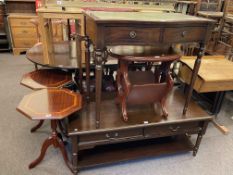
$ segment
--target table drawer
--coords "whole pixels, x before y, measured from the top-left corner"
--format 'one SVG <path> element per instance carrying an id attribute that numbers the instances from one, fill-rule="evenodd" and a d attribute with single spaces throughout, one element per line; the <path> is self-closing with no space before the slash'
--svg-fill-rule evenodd
<path id="1" fill-rule="evenodd" d="M 32 38 L 32 37 L 36 38 L 37 36 L 36 28 L 32 27 L 13 27 L 11 28 L 12 32 L 12 36 L 15 38 Z"/>
<path id="2" fill-rule="evenodd" d="M 125 139 L 133 139 L 139 137 L 143 137 L 143 133 L 142 129 L 129 129 L 127 130 L 113 131 L 105 132 L 95 133 L 80 135 L 79 137 L 79 141 L 80 143 L 85 142 L 102 142 L 117 141 Z"/>
<path id="3" fill-rule="evenodd" d="M 163 41 L 166 43 L 179 42 L 195 42 L 199 41 L 204 40 L 206 33 L 206 29 L 202 27 L 184 27 L 182 28 L 165 28 Z"/>
<path id="4" fill-rule="evenodd" d="M 15 40 L 14 38 L 14 47 L 19 48 L 31 48 L 36 42 L 37 44 L 37 40 L 33 38 L 27 39 L 20 39 L 16 38 Z"/>
<path id="5" fill-rule="evenodd" d="M 144 133 L 145 137 L 155 137 L 168 136 L 180 134 L 189 133 L 198 133 L 201 129 L 199 122 L 191 122 L 191 123 L 173 124 L 158 126 L 153 126 L 145 128 Z"/>
<path id="6" fill-rule="evenodd" d="M 105 33 L 106 38 L 105 39 L 107 43 L 105 44 L 119 44 L 119 42 L 122 44 L 128 44 L 132 43 L 137 44 L 148 44 L 148 45 L 159 41 L 160 33 L 160 28 L 144 28 L 136 27 L 138 28 L 131 27 L 133 28 L 123 27 L 106 27 L 105 30 L 106 35 Z"/>
<path id="7" fill-rule="evenodd" d="M 13 26 L 23 26 L 21 27 L 29 26 L 33 27 L 34 25 L 34 24 L 30 22 L 30 19 L 32 18 L 10 18 L 10 25 Z"/>

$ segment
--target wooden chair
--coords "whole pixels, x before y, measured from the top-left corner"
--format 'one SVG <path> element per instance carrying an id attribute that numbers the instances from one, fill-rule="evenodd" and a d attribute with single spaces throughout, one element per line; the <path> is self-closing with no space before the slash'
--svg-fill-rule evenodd
<path id="1" fill-rule="evenodd" d="M 111 56 L 119 60 L 119 67 L 117 73 L 117 85 L 118 93 L 117 100 L 120 104 L 123 118 L 126 122 L 128 119 L 127 108 L 127 104 L 134 105 L 157 103 L 161 104 L 162 113 L 164 117 L 169 116 L 165 107 L 166 95 L 169 93 L 173 86 L 173 81 L 169 72 L 171 63 L 176 60 L 181 56 L 172 54 L 170 47 L 164 48 L 159 48 L 143 46 L 137 46 L 139 47 L 131 46 L 117 46 L 110 49 L 109 52 Z M 150 63 L 148 68 L 147 66 L 145 71 L 130 71 L 128 67 L 131 62 L 143 63 L 142 62 Z M 153 72 L 152 72 L 150 68 L 153 63 L 159 64 L 159 68 Z M 163 53 L 167 53 L 169 55 L 164 55 Z M 118 49 L 122 47 L 124 49 Z"/>
<path id="2" fill-rule="evenodd" d="M 197 8 L 196 13 L 196 15 L 203 17 L 208 18 L 215 20 L 216 20 L 216 24 L 214 30 L 213 28 L 211 39 L 209 43 L 208 50 L 211 50 L 212 45 L 211 42 L 216 43 L 217 39 L 218 39 L 218 35 L 222 21 L 223 16 L 222 7 L 222 0 L 198 0 Z"/>
<path id="3" fill-rule="evenodd" d="M 221 52 L 228 57 L 230 61 L 233 53 L 233 0 L 226 0 L 224 10 L 223 20 L 222 21 L 219 32 L 218 39 L 217 43 L 215 43 L 215 50 L 219 48 L 219 47 L 221 48 L 220 52 Z"/>
<path id="4" fill-rule="evenodd" d="M 59 121 L 67 117 L 77 111 L 81 109 L 82 105 L 82 96 L 78 93 L 65 89 L 44 89 L 42 90 L 36 91 L 28 95 L 24 96 L 17 108 L 17 110 L 28 118 L 34 120 L 44 121 L 45 120 L 50 120 L 51 124 L 51 135 L 44 142 L 41 149 L 41 152 L 38 158 L 33 161 L 29 166 L 30 169 L 33 168 L 42 161 L 45 155 L 47 148 L 52 144 L 55 148 L 59 148 L 63 156 L 64 161 L 70 170 L 73 171 L 69 163 L 67 155 L 63 141 L 60 134 L 57 130 L 57 126 L 59 123 Z"/>
<path id="5" fill-rule="evenodd" d="M 56 20 L 51 21 L 52 25 L 52 32 L 53 40 L 54 42 L 63 41 L 63 35 L 62 30 L 63 26 L 67 26 L 67 22 L 63 20 L 58 19 Z M 36 29 L 37 34 L 37 38 L 38 42 L 41 42 L 41 36 L 39 26 L 39 20 L 38 18 L 34 18 L 29 21 L 33 24 L 34 24 L 34 25 Z M 47 23 L 43 24 L 46 25 L 47 25 Z"/>

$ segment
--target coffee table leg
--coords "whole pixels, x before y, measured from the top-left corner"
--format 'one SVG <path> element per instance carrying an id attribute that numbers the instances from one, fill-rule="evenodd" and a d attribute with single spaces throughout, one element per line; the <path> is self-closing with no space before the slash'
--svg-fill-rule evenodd
<path id="1" fill-rule="evenodd" d="M 201 142 L 202 138 L 206 131 L 208 124 L 208 122 L 204 122 L 198 134 L 196 142 L 193 148 L 193 156 L 196 156 L 197 153 Z"/>
<path id="2" fill-rule="evenodd" d="M 77 136 L 71 136 L 72 138 L 71 137 L 72 143 L 72 161 L 73 171 L 74 175 L 78 174 L 78 165 L 77 167 L 78 163 L 78 140 Z"/>
<path id="3" fill-rule="evenodd" d="M 31 133 L 35 132 L 35 131 L 41 127 L 44 122 L 44 120 L 40 120 L 38 124 L 32 128 L 31 129 Z"/>

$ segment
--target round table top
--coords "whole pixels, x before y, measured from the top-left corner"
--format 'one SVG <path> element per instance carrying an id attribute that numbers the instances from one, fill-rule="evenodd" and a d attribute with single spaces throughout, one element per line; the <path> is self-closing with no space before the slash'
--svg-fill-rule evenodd
<path id="1" fill-rule="evenodd" d="M 39 65 L 44 66 L 55 68 L 66 69 L 77 69 L 78 67 L 78 61 L 76 57 L 72 57 L 71 55 L 70 46 L 71 43 L 67 41 L 62 41 L 64 42 L 58 42 L 53 44 L 54 46 L 54 52 L 50 57 L 50 63 L 48 64 L 44 62 L 43 51 L 42 43 L 38 43 L 36 44 L 31 48 L 27 51 L 26 56 L 30 61 L 34 63 Z"/>

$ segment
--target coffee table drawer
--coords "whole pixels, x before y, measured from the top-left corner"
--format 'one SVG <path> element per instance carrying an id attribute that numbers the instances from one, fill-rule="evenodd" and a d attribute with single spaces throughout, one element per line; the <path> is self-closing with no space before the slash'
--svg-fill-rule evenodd
<path id="1" fill-rule="evenodd" d="M 202 27 L 184 27 L 182 28 L 166 28 L 164 32 L 164 37 L 163 41 L 166 43 L 181 42 L 195 42 L 200 41 L 204 39 L 206 34 L 206 29 Z"/>
<path id="2" fill-rule="evenodd" d="M 173 124 L 158 126 L 153 126 L 145 128 L 144 133 L 145 137 L 155 137 L 168 136 L 181 134 L 190 133 L 198 133 L 202 128 L 200 126 L 199 122 L 191 122 L 191 123 Z"/>
<path id="3" fill-rule="evenodd" d="M 124 44 L 128 44 L 132 43 L 137 44 L 141 44 L 143 43 L 144 45 L 149 44 L 151 44 L 159 41 L 160 33 L 160 28 L 146 28 L 134 27 L 130 28 L 126 27 L 106 27 L 105 30 L 105 36 L 106 36 L 105 40 L 107 45 L 110 44 L 120 44 L 118 43 Z"/>
<path id="4" fill-rule="evenodd" d="M 113 131 L 105 132 L 95 133 L 80 135 L 79 138 L 79 142 L 105 142 L 121 140 L 126 139 L 133 139 L 139 137 L 143 137 L 143 133 L 142 129 L 129 129 L 127 130 Z"/>

